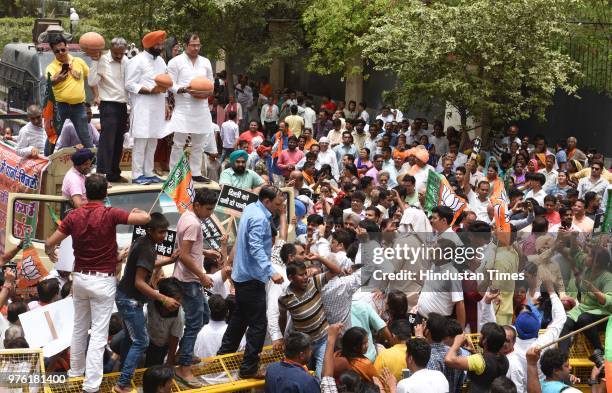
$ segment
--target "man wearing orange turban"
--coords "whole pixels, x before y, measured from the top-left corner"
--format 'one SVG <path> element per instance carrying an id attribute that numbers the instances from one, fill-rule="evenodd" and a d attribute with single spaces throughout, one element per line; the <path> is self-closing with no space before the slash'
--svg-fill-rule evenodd
<path id="1" fill-rule="evenodd" d="M 414 157 L 415 163 L 411 168 L 408 173 L 416 178 L 415 186 L 416 192 L 421 192 L 425 191 L 429 170 L 436 171 L 433 167 L 427 164 L 429 160 L 429 154 L 425 147 L 421 145 L 416 147 L 409 150 L 408 154 Z"/>
<path id="2" fill-rule="evenodd" d="M 157 75 L 166 73 L 166 63 L 160 56 L 166 36 L 165 31 L 154 31 L 145 35 L 142 40 L 144 51 L 135 56 L 128 64 L 126 70 L 125 84 L 132 104 L 130 130 L 134 143 L 132 154 L 132 183 L 139 184 L 160 183 L 164 181 L 153 175 L 154 163 L 154 156 L 158 140 L 167 135 L 165 120 L 165 89 L 157 86 L 154 80 Z"/>
<path id="3" fill-rule="evenodd" d="M 159 30 L 160 31 L 155 31 L 148 33 L 143 37 L 142 42 L 144 50 L 159 46 L 163 43 L 166 38 L 166 32 Z"/>

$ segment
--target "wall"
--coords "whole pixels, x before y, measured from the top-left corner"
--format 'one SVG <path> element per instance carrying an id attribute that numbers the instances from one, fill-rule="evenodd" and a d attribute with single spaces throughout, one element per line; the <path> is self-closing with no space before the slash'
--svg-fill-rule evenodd
<path id="1" fill-rule="evenodd" d="M 531 136 L 538 134 L 545 135 L 550 146 L 560 139 L 565 139 L 570 136 L 575 136 L 578 140 L 578 144 L 581 149 L 594 148 L 608 157 L 612 156 L 612 97 L 586 89 L 581 89 L 578 93 L 580 99 L 569 96 L 562 92 L 557 92 L 554 98 L 554 103 L 546 112 L 546 123 L 539 123 L 536 118 L 519 122 L 520 132 Z"/>

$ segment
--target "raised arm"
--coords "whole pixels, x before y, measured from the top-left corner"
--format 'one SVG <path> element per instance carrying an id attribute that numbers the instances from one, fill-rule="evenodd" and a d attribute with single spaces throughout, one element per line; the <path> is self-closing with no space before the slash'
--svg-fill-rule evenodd
<path id="1" fill-rule="evenodd" d="M 151 218 L 149 214 L 149 213 L 137 208 L 133 208 L 128 217 L 127 224 L 130 225 L 143 225 L 147 224 L 150 220 Z"/>
<path id="2" fill-rule="evenodd" d="M 458 356 L 457 353 L 461 346 L 465 340 L 465 335 L 461 334 L 455 337 L 453 344 L 447 353 L 444 359 L 445 364 L 449 367 L 458 369 L 463 370 L 468 370 L 468 357 Z"/>
<path id="3" fill-rule="evenodd" d="M 316 254 L 312 254 L 307 257 L 311 260 L 316 260 L 322 263 L 328 270 L 325 274 L 326 274 L 326 282 L 332 279 L 336 276 L 341 274 L 342 270 L 340 266 L 328 259 L 320 255 Z"/>
<path id="4" fill-rule="evenodd" d="M 324 356 L 322 372 L 322 377 L 334 377 L 334 351 L 337 338 L 341 330 L 343 325 L 339 322 L 328 327 L 327 334 L 327 341 Z"/>

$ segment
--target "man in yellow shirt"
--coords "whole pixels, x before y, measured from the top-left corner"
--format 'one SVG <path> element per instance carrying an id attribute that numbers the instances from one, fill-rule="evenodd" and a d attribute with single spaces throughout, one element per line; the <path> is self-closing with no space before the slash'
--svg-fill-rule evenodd
<path id="1" fill-rule="evenodd" d="M 406 359 L 406 342 L 411 336 L 411 325 L 407 319 L 399 319 L 392 322 L 389 328 L 392 334 L 392 347 L 379 352 L 374 362 L 374 366 L 381 376 L 384 368 L 388 368 L 398 381 L 403 379 L 403 370 L 407 368 Z"/>
<path id="2" fill-rule="evenodd" d="M 78 137 L 82 145 L 87 148 L 94 147 L 88 129 L 88 119 L 85 104 L 86 98 L 84 85 L 89 73 L 89 69 L 85 61 L 79 58 L 69 55 L 66 38 L 59 36 L 54 38 L 50 42 L 50 46 L 56 58 L 46 67 L 45 76 L 50 76 L 54 96 L 57 103 L 58 112 L 62 123 L 67 119 L 71 120 L 75 128 Z"/>
<path id="3" fill-rule="evenodd" d="M 297 105 L 292 105 L 290 109 L 292 115 L 285 117 L 285 122 L 291 133 L 297 137 L 300 136 L 304 128 L 304 119 L 298 115 L 298 109 Z"/>

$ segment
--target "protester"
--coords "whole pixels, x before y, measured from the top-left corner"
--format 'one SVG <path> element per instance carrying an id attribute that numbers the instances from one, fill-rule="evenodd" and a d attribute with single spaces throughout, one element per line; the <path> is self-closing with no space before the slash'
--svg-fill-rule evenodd
<path id="1" fill-rule="evenodd" d="M 40 107 L 37 105 L 29 105 L 27 109 L 27 115 L 29 122 L 21 128 L 17 137 L 17 142 L 15 148 L 18 155 L 24 157 L 36 158 L 45 155 L 45 144 L 47 139 L 45 131 L 42 127 L 43 123 L 42 113 Z"/>
<path id="2" fill-rule="evenodd" d="M 178 279 L 182 294 L 182 305 L 185 317 L 184 332 L 180 342 L 176 361 L 178 365 L 175 376 L 178 382 L 189 388 L 197 388 L 201 386 L 201 382 L 193 376 L 192 369 L 194 348 L 197 336 L 202 326 L 208 323 L 210 311 L 202 289 L 212 287 L 213 283 L 211 279 L 205 272 L 203 266 L 204 256 L 217 256 L 216 252 L 212 250 L 203 250 L 203 235 L 201 227 L 203 220 L 211 216 L 217 199 L 216 193 L 209 189 L 203 188 L 196 191 L 193 203 L 193 211 L 188 210 L 183 213 L 177 224 L 176 235 L 180 252 L 178 260 L 174 268 L 173 276 Z"/>
<path id="3" fill-rule="evenodd" d="M 167 135 L 165 119 L 165 89 L 155 84 L 154 80 L 157 75 L 166 73 L 166 64 L 160 55 L 166 35 L 165 31 L 154 31 L 145 35 L 142 40 L 144 50 L 129 61 L 126 68 L 125 81 L 125 87 L 128 92 L 131 105 L 130 117 L 130 129 L 131 137 L 135 139 L 132 151 L 132 183 L 137 184 L 159 183 L 164 182 L 153 174 L 155 149 L 157 145 L 157 140 Z"/>
<path id="4" fill-rule="evenodd" d="M 202 163 L 203 153 L 215 154 L 217 150 L 212 129 L 212 120 L 207 100 L 203 99 L 190 89 L 190 82 L 195 78 L 205 78 L 212 82 L 214 78 L 211 63 L 207 58 L 199 55 L 201 46 L 200 37 L 195 33 L 188 33 L 184 35 L 183 44 L 185 49 L 183 53 L 171 59 L 168 63 L 167 71 L 173 82 L 170 90 L 174 95 L 174 105 L 170 122 L 167 127 L 169 131 L 174 133 L 173 142 L 169 165 L 172 169 L 180 159 L 188 137 L 190 137 L 190 153 L 188 157 L 193 180 L 197 182 L 208 183 L 208 179 L 202 176 Z"/>
<path id="5" fill-rule="evenodd" d="M 86 178 L 85 184 L 87 203 L 79 208 L 72 211 L 63 219 L 59 227 L 46 241 L 45 250 L 51 261 L 57 262 L 56 248 L 66 237 L 71 236 L 75 258 L 73 276 L 74 327 L 71 346 L 70 367 L 69 377 L 78 377 L 84 375 L 83 390 L 90 393 L 97 392 L 102 381 L 102 356 L 107 340 L 108 327 L 113 308 L 117 283 L 115 276 L 117 261 L 116 225 L 145 225 L 151 220 L 149 214 L 136 208 L 129 212 L 111 207 L 106 207 L 103 202 L 107 195 L 108 183 L 104 175 L 94 174 Z"/>
<path id="6" fill-rule="evenodd" d="M 64 123 L 60 134 L 55 146 L 55 150 L 57 151 L 65 147 L 75 147 L 78 149 L 83 148 L 74 126 L 70 119 L 67 119 Z M 94 147 L 98 147 L 100 135 L 99 131 L 95 127 L 91 122 L 93 116 L 91 106 L 88 102 L 85 105 L 87 117 L 87 131 Z"/>
<path id="7" fill-rule="evenodd" d="M 402 380 L 397 384 L 397 393 L 421 393 L 432 392 L 440 393 L 449 392 L 449 387 L 448 382 L 444 376 L 440 371 L 427 369 L 426 367 L 430 357 L 431 349 L 428 343 L 423 338 L 410 338 L 406 343 L 407 348 L 406 353 L 406 364 L 411 373 L 410 377 Z"/>
<path id="8" fill-rule="evenodd" d="M 176 353 L 179 341 L 183 334 L 184 324 L 184 314 L 183 310 L 180 306 L 182 298 L 182 292 L 180 284 L 177 279 L 173 277 L 168 277 L 160 280 L 156 285 L 160 295 L 165 296 L 168 301 L 153 300 L 148 301 L 146 307 L 147 311 L 146 316 L 147 333 L 149 337 L 149 345 L 146 352 L 145 367 L 165 364 L 174 366 Z M 168 299 L 173 299 L 179 303 L 179 308 L 174 310 L 169 310 L 169 306 L 172 302 Z"/>
<path id="9" fill-rule="evenodd" d="M 174 372 L 172 368 L 168 366 L 163 366 L 154 366 L 146 370 L 143 375 L 142 380 L 143 393 L 171 393 L 174 379 Z"/>
<path id="10" fill-rule="evenodd" d="M 229 161 L 230 167 L 226 168 L 221 174 L 219 181 L 220 184 L 225 184 L 234 187 L 254 192 L 258 192 L 265 181 L 254 171 L 250 169 L 246 169 L 246 166 L 248 155 L 245 150 L 235 150 L 229 156 Z"/>
<path id="11" fill-rule="evenodd" d="M 149 284 L 156 262 L 157 257 L 155 249 L 155 244 L 161 243 L 166 236 L 169 223 L 162 213 L 152 213 L 146 231 L 146 235 L 136 240 L 132 246 L 127 261 L 125 270 L 116 292 L 116 303 L 127 332 L 123 340 L 129 342 L 121 349 L 129 348 L 125 354 L 119 379 L 113 389 L 118 393 L 126 393 L 131 391 L 131 379 L 140 360 L 141 355 L 145 353 L 149 345 L 149 337 L 146 329 L 141 329 L 145 322 L 143 306 L 148 299 L 160 301 L 168 311 L 177 311 L 181 304 L 173 298 L 165 296 L 154 289 Z"/>
<path id="12" fill-rule="evenodd" d="M 88 123 L 85 104 L 86 98 L 84 84 L 89 75 L 89 68 L 83 59 L 70 55 L 67 41 L 60 33 L 50 40 L 50 47 L 55 56 L 54 60 L 46 67 L 45 75 L 50 77 L 54 98 L 57 104 L 60 121 L 62 123 L 69 119 L 73 124 L 80 143 L 83 147 L 90 148 L 94 146 L 88 131 Z"/>
<path id="13" fill-rule="evenodd" d="M 266 296 L 265 285 L 270 279 L 279 285 L 283 280 L 281 275 L 273 272 L 270 261 L 272 244 L 272 239 L 269 219 L 274 215 L 278 215 L 284 208 L 284 197 L 280 190 L 273 186 L 264 186 L 259 193 L 259 200 L 255 203 L 248 205 L 243 211 L 237 235 L 235 256 L 232 277 L 236 291 L 236 307 L 223 338 L 221 347 L 218 352 L 219 355 L 235 352 L 238 348 L 241 338 L 246 333 L 246 345 L 244 358 L 241 364 L 239 373 L 241 378 L 252 377 L 258 375 L 259 355 L 263 347 L 266 331 Z"/>
<path id="14" fill-rule="evenodd" d="M 101 136 L 99 140 L 97 155 L 97 173 L 102 173 L 106 175 L 109 182 L 128 182 L 121 175 L 120 164 L 124 139 L 124 134 L 128 131 L 127 92 L 125 86 L 125 77 L 128 60 L 125 55 L 127 48 L 127 41 L 121 37 L 116 37 L 111 40 L 111 47 L 107 53 L 93 57 L 88 82 L 94 94 L 94 102 L 98 107 L 100 114 Z"/>
<path id="15" fill-rule="evenodd" d="M 85 148 L 76 151 L 71 157 L 74 166 L 68 170 L 62 182 L 62 195 L 71 201 L 71 203 L 74 208 L 78 208 L 87 203 L 85 183 L 86 181 L 86 176 L 90 173 L 95 155 L 91 150 Z"/>
<path id="16" fill-rule="evenodd" d="M 320 392 L 320 388 L 318 380 L 309 374 L 306 367 L 313 353 L 311 339 L 307 334 L 298 332 L 290 334 L 285 340 L 284 349 L 285 357 L 282 361 L 269 365 L 266 370 L 265 383 L 265 392 L 267 393 L 291 391 L 305 393 L 316 393 Z"/>

